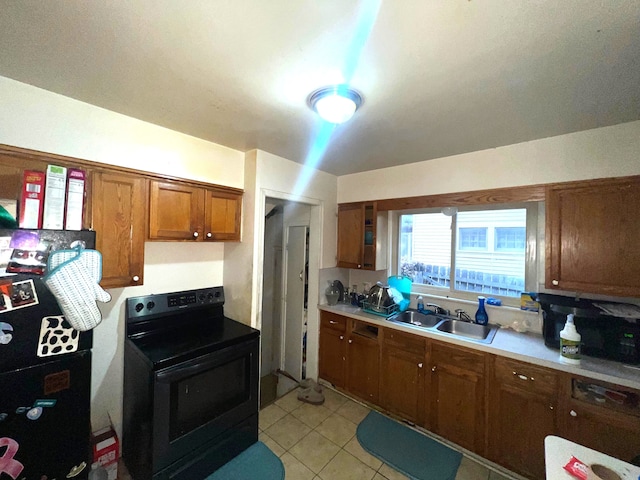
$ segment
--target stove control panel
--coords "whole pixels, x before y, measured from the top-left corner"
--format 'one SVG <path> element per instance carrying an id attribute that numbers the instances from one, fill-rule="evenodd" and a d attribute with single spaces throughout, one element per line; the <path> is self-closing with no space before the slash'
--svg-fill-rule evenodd
<path id="1" fill-rule="evenodd" d="M 180 311 L 208 306 L 222 306 L 224 303 L 224 291 L 222 286 L 185 291 L 160 294 L 154 294 L 145 296 L 128 298 L 126 301 L 126 311 L 127 319 L 142 319 L 147 316 L 155 316 Z"/>

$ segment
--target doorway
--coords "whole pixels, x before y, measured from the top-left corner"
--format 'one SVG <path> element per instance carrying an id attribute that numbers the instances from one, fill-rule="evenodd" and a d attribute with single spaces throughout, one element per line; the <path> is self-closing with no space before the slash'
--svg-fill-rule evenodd
<path id="1" fill-rule="evenodd" d="M 265 204 L 262 304 L 261 336 L 262 340 L 260 394 L 260 403 L 261 409 L 296 387 L 298 382 L 306 377 L 306 338 L 309 267 L 309 241 L 311 206 L 296 202 L 266 197 Z"/>

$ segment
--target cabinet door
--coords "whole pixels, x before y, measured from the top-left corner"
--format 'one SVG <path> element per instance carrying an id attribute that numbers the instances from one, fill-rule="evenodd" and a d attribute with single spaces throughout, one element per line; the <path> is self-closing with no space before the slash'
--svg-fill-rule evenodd
<path id="1" fill-rule="evenodd" d="M 377 403 L 379 398 L 379 354 L 380 350 L 377 340 L 376 340 L 352 333 L 349 337 L 347 349 L 347 388 L 349 392 L 362 399 L 372 403 Z"/>
<path id="2" fill-rule="evenodd" d="M 419 424 L 423 424 L 424 379 L 425 363 L 425 346 L 424 339 L 418 336 L 404 333 L 389 329 L 384 329 L 384 336 L 381 360 L 380 395 L 381 406 L 393 413 L 409 421 Z"/>
<path id="3" fill-rule="evenodd" d="M 344 317 L 336 318 L 325 312 L 321 312 L 321 320 L 319 354 L 319 377 L 331 383 L 337 387 L 344 388 L 345 384 L 346 344 L 346 335 L 344 329 L 346 320 Z M 325 322 L 328 326 L 324 326 Z"/>
<path id="4" fill-rule="evenodd" d="M 347 205 L 340 205 L 338 209 L 338 228 L 337 267 L 359 269 L 363 267 L 364 223 L 364 213 L 362 204 L 349 204 Z"/>
<path id="5" fill-rule="evenodd" d="M 573 401 L 566 407 L 562 413 L 565 426 L 564 437 L 575 442 L 627 462 L 640 455 L 640 418 L 609 411 L 596 406 L 586 405 L 581 402 Z"/>
<path id="6" fill-rule="evenodd" d="M 205 190 L 205 226 L 204 241 L 240 241 L 242 200 L 242 195 L 212 190 Z"/>
<path id="7" fill-rule="evenodd" d="M 546 210 L 546 266 L 545 287 L 565 290 L 634 297 L 640 296 L 640 271 L 637 267 L 640 263 L 640 224 L 637 220 L 637 215 L 640 210 L 640 176 L 618 179 L 600 180 L 548 187 Z"/>
<path id="8" fill-rule="evenodd" d="M 102 253 L 103 275 L 100 284 L 105 288 L 115 288 L 143 284 L 145 225 L 145 208 L 147 195 L 146 182 L 143 178 L 124 174 L 108 173 L 94 173 L 93 177 L 91 202 L 92 206 L 91 228 L 96 231 L 96 247 Z"/>
<path id="9" fill-rule="evenodd" d="M 484 455 L 485 422 L 484 418 L 485 406 L 484 354 L 466 349 L 433 342 L 431 349 L 431 373 L 426 394 L 429 399 L 430 427 L 434 432 L 459 445 L 480 455 Z"/>
<path id="10" fill-rule="evenodd" d="M 489 414 L 489 458 L 507 468 L 530 478 L 545 479 L 544 446 L 544 438 L 548 435 L 557 435 L 556 415 L 557 391 L 557 375 L 552 371 L 498 356 L 495 361 L 494 377 L 491 383 Z"/>
<path id="11" fill-rule="evenodd" d="M 200 188 L 175 182 L 163 182 L 152 180 L 150 184 L 149 223 L 149 240 L 200 240 L 203 231 L 204 209 L 204 191 Z"/>

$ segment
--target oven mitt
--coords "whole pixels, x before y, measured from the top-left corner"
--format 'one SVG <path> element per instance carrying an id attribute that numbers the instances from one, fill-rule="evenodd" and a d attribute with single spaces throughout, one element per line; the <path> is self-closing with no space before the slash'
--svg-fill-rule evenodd
<path id="1" fill-rule="evenodd" d="M 101 274 L 101 268 L 96 269 L 96 265 L 101 266 L 101 259 L 98 251 L 87 251 L 80 248 L 76 250 L 76 255 L 51 268 L 42 280 L 55 297 L 66 319 L 75 330 L 84 331 L 89 330 L 97 326 L 102 320 L 101 314 L 95 301 L 107 302 L 111 300 L 111 296 L 97 284 Z M 85 257 L 85 253 L 94 252 L 98 255 L 98 264 L 95 263 L 95 255 L 91 254 Z M 58 261 L 54 260 L 54 265 Z"/>

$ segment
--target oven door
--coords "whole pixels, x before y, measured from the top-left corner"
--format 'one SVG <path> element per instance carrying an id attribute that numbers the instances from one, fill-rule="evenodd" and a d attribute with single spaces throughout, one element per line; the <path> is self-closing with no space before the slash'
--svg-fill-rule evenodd
<path id="1" fill-rule="evenodd" d="M 155 472 L 165 467 L 210 443 L 220 442 L 220 437 L 252 415 L 258 415 L 258 369 L 259 339 L 255 339 L 204 355 L 183 363 L 156 372 L 154 385 L 153 444 L 153 463 Z"/>

